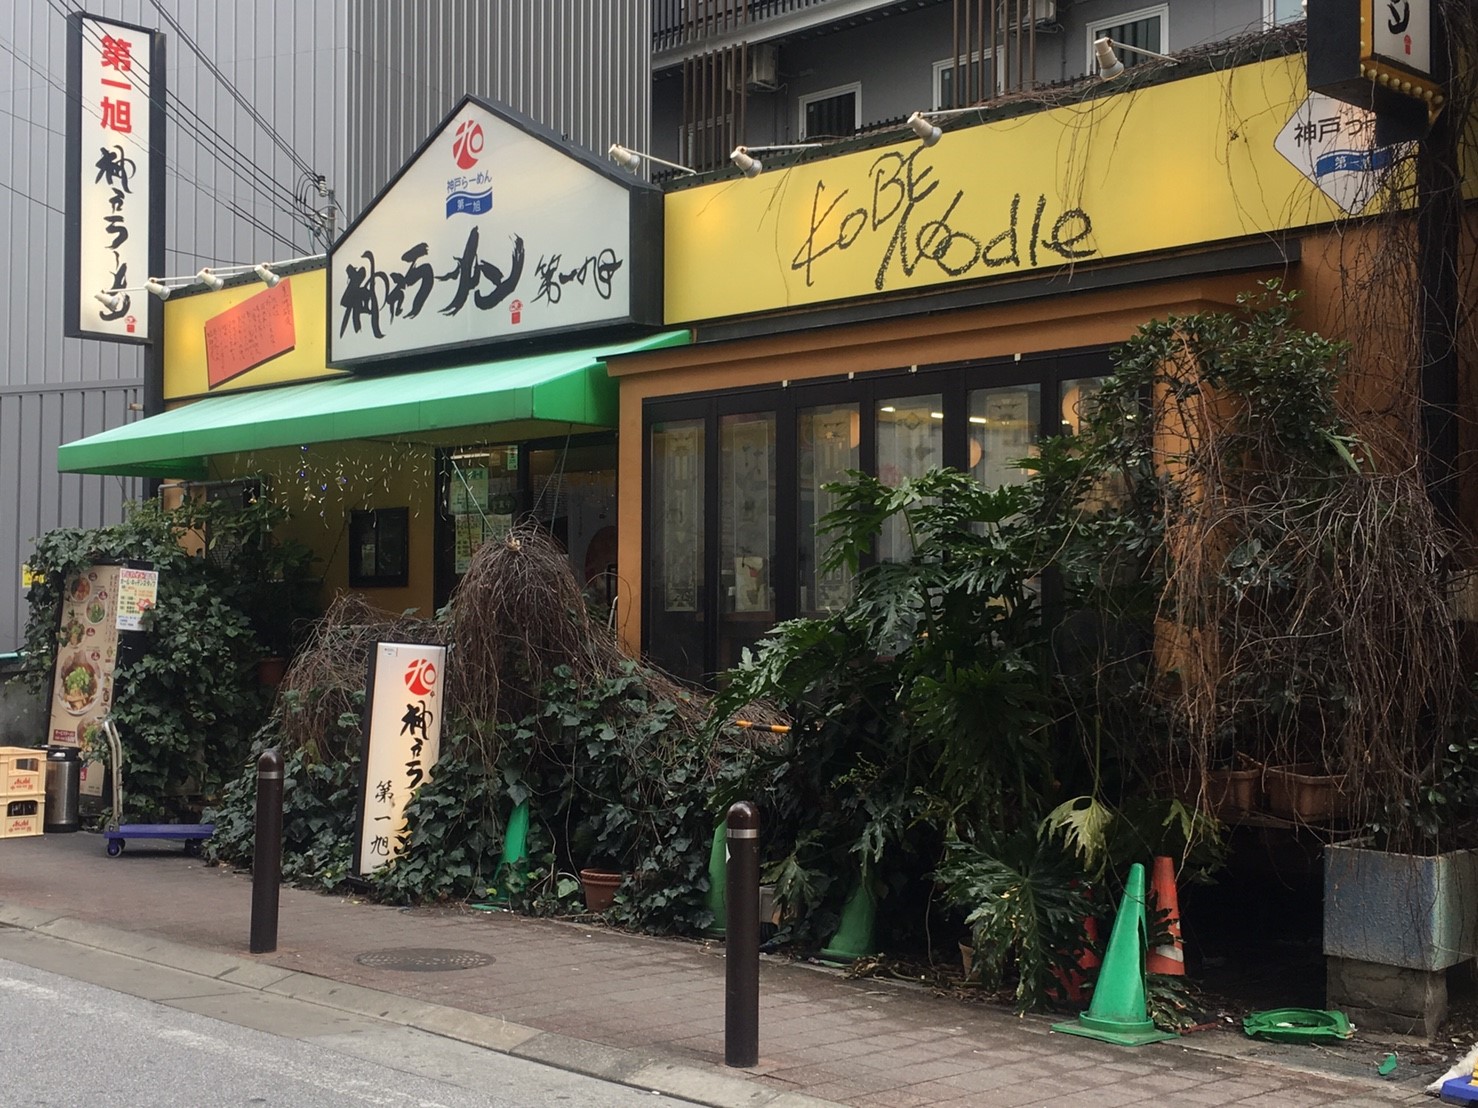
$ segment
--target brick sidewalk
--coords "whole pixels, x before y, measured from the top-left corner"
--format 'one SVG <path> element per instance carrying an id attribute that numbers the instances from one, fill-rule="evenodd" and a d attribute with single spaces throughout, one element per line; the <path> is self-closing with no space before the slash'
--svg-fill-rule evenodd
<path id="1" fill-rule="evenodd" d="M 1428 1103 L 1419 1086 L 1436 1074 L 1402 1069 L 1393 1083 L 1374 1079 L 1375 1055 L 1337 1075 L 1324 1052 L 1251 1043 L 1240 1035 L 1211 1033 L 1131 1051 L 1049 1032 L 1045 1019 L 1019 1020 L 999 1009 L 940 997 L 899 983 L 848 979 L 838 974 L 767 959 L 761 967 L 760 1065 L 749 1071 L 723 1070 L 723 946 L 660 940 L 569 923 L 474 911 L 397 908 L 283 888 L 278 950 L 257 962 L 507 1021 L 655 1059 L 745 1076 L 763 1086 L 852 1105 L 886 1108 L 1042 1105 L 1348 1106 Z M 132 843 L 120 859 L 107 859 L 100 836 L 79 834 L 0 841 L 0 904 L 162 939 L 216 953 L 246 955 L 250 915 L 250 879 L 182 856 L 176 844 L 150 850 Z M 359 965 L 360 955 L 399 948 L 441 948 L 481 953 L 493 959 L 485 966 L 449 972 L 400 972 Z"/>

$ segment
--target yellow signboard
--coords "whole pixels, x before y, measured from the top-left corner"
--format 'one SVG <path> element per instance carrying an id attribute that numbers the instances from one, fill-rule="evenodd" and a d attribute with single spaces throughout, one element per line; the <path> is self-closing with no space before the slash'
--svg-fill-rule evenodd
<path id="1" fill-rule="evenodd" d="M 326 271 L 318 269 L 287 276 L 273 289 L 255 281 L 217 291 L 173 298 L 164 304 L 164 398 L 170 401 L 341 375 L 342 371 L 326 367 Z"/>
<path id="2" fill-rule="evenodd" d="M 1028 274 L 1335 220 L 1344 213 L 1317 182 L 1317 158 L 1300 167 L 1273 144 L 1307 109 L 1302 54 L 949 132 L 933 148 L 909 141 L 670 193 L 665 197 L 666 320 L 673 324 Z"/>

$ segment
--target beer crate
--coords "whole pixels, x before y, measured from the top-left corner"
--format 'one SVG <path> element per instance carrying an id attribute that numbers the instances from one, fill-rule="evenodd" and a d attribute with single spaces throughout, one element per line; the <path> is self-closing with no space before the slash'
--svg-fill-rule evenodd
<path id="1" fill-rule="evenodd" d="M 29 797 L 17 798 L 5 798 L 0 801 L 0 839 L 41 835 L 43 831 L 45 801 L 44 793 Z"/>
<path id="2" fill-rule="evenodd" d="M 0 747 L 0 798 L 27 796 L 44 793 L 45 785 L 45 751 L 18 747 Z"/>

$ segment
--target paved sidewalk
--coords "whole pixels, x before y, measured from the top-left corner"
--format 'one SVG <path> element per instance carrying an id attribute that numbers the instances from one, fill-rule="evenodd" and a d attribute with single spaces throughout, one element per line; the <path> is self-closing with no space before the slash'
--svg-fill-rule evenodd
<path id="1" fill-rule="evenodd" d="M 1048 1021 L 943 997 L 899 983 L 860 979 L 767 958 L 761 966 L 760 1065 L 746 1071 L 723 1067 L 723 946 L 633 936 L 585 925 L 455 909 L 400 909 L 294 889 L 282 889 L 278 951 L 249 956 L 250 880 L 181 855 L 178 845 L 131 844 L 121 859 L 106 858 L 100 835 L 76 834 L 0 841 L 0 924 L 261 990 L 396 1022 L 706 1104 L 802 1108 L 818 1101 L 882 1108 L 1044 1105 L 1347 1106 L 1435 1103 L 1419 1091 L 1440 1069 L 1402 1065 L 1392 1081 L 1374 1076 L 1384 1046 L 1331 1051 L 1255 1043 L 1236 1033 L 1210 1032 L 1133 1050 L 1051 1033 Z M 368 966 L 355 959 L 410 947 L 457 951 L 481 966 L 442 972 L 408 972 Z"/>

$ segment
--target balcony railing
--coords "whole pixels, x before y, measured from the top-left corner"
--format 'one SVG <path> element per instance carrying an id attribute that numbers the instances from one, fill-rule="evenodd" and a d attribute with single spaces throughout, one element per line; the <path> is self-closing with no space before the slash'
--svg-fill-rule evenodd
<path id="1" fill-rule="evenodd" d="M 825 21 L 825 14 L 819 10 L 837 4 L 837 0 L 653 0 L 653 50 L 658 53 L 710 40 L 745 28 L 791 16 L 803 16 L 813 9 L 819 23 Z M 881 0 L 871 5 L 853 0 L 845 6 L 852 12 L 861 7 L 888 7 L 897 0 Z"/>

